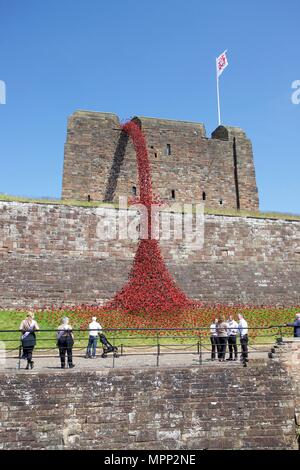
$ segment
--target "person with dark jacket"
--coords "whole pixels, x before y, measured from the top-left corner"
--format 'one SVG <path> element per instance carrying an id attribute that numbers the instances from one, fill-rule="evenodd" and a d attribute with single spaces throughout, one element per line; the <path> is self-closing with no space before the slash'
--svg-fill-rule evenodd
<path id="1" fill-rule="evenodd" d="M 64 369 L 65 365 L 66 353 L 68 358 L 68 364 L 69 368 L 75 367 L 73 363 L 72 356 L 72 350 L 74 343 L 74 337 L 72 332 L 72 328 L 67 317 L 63 317 L 62 324 L 58 327 L 57 334 L 57 345 L 59 349 L 59 352 L 61 364 L 61 368 Z"/>
<path id="2" fill-rule="evenodd" d="M 218 356 L 219 362 L 224 362 L 226 353 L 228 337 L 228 332 L 227 334 L 228 327 L 226 322 L 224 316 L 220 316 L 217 324 L 216 325 L 216 329 L 218 340 L 218 345 L 219 347 L 218 352 Z"/>
<path id="3" fill-rule="evenodd" d="M 34 313 L 29 312 L 27 316 L 21 323 L 19 329 L 22 333 L 21 340 L 23 352 L 22 358 L 27 359 L 27 363 L 26 370 L 33 369 L 34 363 L 32 356 L 33 350 L 36 344 L 36 337 L 35 332 L 39 330 L 39 327 L 37 323 L 34 319 Z"/>
<path id="4" fill-rule="evenodd" d="M 299 338 L 300 338 L 300 313 L 296 313 L 295 317 L 295 321 L 292 323 L 287 323 L 286 326 L 289 326 L 294 328 L 294 337 Z"/>

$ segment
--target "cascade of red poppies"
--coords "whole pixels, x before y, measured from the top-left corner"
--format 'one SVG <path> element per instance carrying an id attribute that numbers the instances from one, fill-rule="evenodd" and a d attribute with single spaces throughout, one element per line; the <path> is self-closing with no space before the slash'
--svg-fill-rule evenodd
<path id="1" fill-rule="evenodd" d="M 105 307 L 112 309 L 116 309 L 128 312 L 163 312 L 178 311 L 195 306 L 195 302 L 191 301 L 176 285 L 175 281 L 172 277 L 167 268 L 161 254 L 158 240 L 151 238 L 152 219 L 151 218 L 151 207 L 158 203 L 158 199 L 153 195 L 151 173 L 146 142 L 144 135 L 138 124 L 134 121 L 130 121 L 121 127 L 132 139 L 137 157 L 137 161 L 140 195 L 136 202 L 142 204 L 147 208 L 148 218 L 148 239 L 144 239 L 140 240 L 128 281 L 109 303 Z"/>

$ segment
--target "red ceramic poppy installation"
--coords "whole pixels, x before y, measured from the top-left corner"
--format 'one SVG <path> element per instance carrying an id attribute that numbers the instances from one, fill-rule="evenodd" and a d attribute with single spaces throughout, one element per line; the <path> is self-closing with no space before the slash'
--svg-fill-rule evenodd
<path id="1" fill-rule="evenodd" d="M 195 307 L 196 303 L 190 300 L 185 294 L 176 284 L 166 266 L 160 250 L 159 241 L 156 239 L 151 239 L 152 223 L 152 215 L 151 208 L 155 205 L 160 204 L 158 198 L 153 195 L 151 173 L 150 165 L 145 137 L 139 125 L 133 119 L 122 126 L 122 130 L 126 132 L 132 139 L 137 157 L 137 161 L 140 195 L 136 202 L 142 204 L 147 209 L 148 223 L 148 238 L 140 240 L 129 277 L 128 281 L 124 286 L 106 306 L 109 309 L 135 313 L 149 312 L 166 314 L 168 312 L 180 311 Z"/>

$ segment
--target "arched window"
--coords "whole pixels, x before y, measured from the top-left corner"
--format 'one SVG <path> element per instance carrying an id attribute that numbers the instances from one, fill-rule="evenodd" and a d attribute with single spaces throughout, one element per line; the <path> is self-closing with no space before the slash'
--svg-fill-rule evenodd
<path id="1" fill-rule="evenodd" d="M 206 199 L 206 193 L 204 190 L 202 193 L 202 200 L 205 201 Z"/>
<path id="2" fill-rule="evenodd" d="M 175 192 L 174 188 L 171 192 L 171 198 L 174 199 L 175 199 Z"/>
<path id="3" fill-rule="evenodd" d="M 132 186 L 132 195 L 135 196 L 137 195 L 137 190 L 136 186 Z"/>
<path id="4" fill-rule="evenodd" d="M 91 196 L 89 194 L 87 197 L 88 202 L 92 201 L 91 200 Z"/>

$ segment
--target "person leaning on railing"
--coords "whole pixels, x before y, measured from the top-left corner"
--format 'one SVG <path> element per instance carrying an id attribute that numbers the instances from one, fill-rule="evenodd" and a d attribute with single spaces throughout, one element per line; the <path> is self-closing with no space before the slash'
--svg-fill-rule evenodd
<path id="1" fill-rule="evenodd" d="M 62 318 L 62 324 L 58 327 L 57 334 L 57 345 L 59 349 L 59 352 L 61 364 L 61 368 L 64 370 L 65 366 L 66 353 L 68 357 L 68 364 L 69 368 L 75 367 L 73 363 L 72 356 L 72 350 L 74 343 L 74 337 L 72 332 L 72 328 L 67 317 Z"/>
<path id="2" fill-rule="evenodd" d="M 22 358 L 27 359 L 27 363 L 26 370 L 33 369 L 34 363 L 32 356 L 33 350 L 36 344 L 36 337 L 35 332 L 39 330 L 39 327 L 37 323 L 34 319 L 34 313 L 30 312 L 27 316 L 21 323 L 19 329 L 22 333 L 21 340 L 23 352 Z"/>
<path id="3" fill-rule="evenodd" d="M 102 326 L 97 322 L 97 317 L 94 316 L 91 323 L 89 323 L 89 339 L 85 358 L 93 358 L 93 360 L 96 356 L 97 341 L 99 332 L 102 330 Z"/>
<path id="4" fill-rule="evenodd" d="M 216 325 L 216 330 L 218 339 L 218 343 L 219 347 L 218 356 L 219 362 L 224 362 L 225 360 L 228 335 L 227 332 L 228 328 L 224 316 L 220 316 L 220 317 L 217 324 Z"/>
<path id="5" fill-rule="evenodd" d="M 287 323 L 285 326 L 293 327 L 294 329 L 294 337 L 299 338 L 300 336 L 300 313 L 296 313 L 295 317 L 295 321 L 292 323 Z"/>

